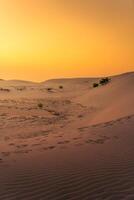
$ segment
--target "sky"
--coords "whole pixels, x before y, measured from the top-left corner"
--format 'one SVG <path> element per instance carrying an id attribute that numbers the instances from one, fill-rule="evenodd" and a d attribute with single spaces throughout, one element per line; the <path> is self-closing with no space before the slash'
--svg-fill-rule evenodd
<path id="1" fill-rule="evenodd" d="M 54 78 L 75 77 L 106 76 L 130 71 L 134 71 L 134 5 L 134 0 L 0 0 L 0 78 L 9 79 L 20 79 L 38 81 Z"/>

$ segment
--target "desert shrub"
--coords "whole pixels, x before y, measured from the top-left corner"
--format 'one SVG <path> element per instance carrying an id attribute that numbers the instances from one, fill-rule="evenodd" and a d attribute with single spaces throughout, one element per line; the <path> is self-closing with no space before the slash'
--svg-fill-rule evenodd
<path id="1" fill-rule="evenodd" d="M 102 78 L 99 83 L 101 85 L 105 85 L 109 83 L 110 81 L 110 80 L 107 76 L 106 78 Z"/>
<path id="2" fill-rule="evenodd" d="M 58 116 L 60 116 L 60 113 L 58 112 L 53 112 L 53 115 Z"/>
<path id="3" fill-rule="evenodd" d="M 16 88 L 19 92 L 20 91 L 26 90 L 26 87 L 20 87 Z"/>
<path id="4" fill-rule="evenodd" d="M 52 88 L 47 88 L 47 91 L 51 92 L 52 90 Z"/>
<path id="5" fill-rule="evenodd" d="M 93 88 L 95 88 L 99 86 L 99 84 L 97 83 L 93 83 Z"/>
<path id="6" fill-rule="evenodd" d="M 42 103 L 38 103 L 38 106 L 41 110 L 43 108 L 43 104 Z"/>
<path id="7" fill-rule="evenodd" d="M 8 89 L 0 88 L 0 91 L 5 92 L 10 92 L 10 89 Z"/>
<path id="8" fill-rule="evenodd" d="M 80 114 L 79 116 L 78 114 L 78 118 L 82 118 L 84 116 Z"/>
<path id="9" fill-rule="evenodd" d="M 59 89 L 63 89 L 63 86 L 59 86 Z"/>
<path id="10" fill-rule="evenodd" d="M 108 84 L 109 83 L 111 79 L 107 77 L 106 78 L 102 78 L 99 82 L 100 83 L 93 83 L 93 88 L 99 87 L 99 85 L 103 85 L 101 86 Z"/>

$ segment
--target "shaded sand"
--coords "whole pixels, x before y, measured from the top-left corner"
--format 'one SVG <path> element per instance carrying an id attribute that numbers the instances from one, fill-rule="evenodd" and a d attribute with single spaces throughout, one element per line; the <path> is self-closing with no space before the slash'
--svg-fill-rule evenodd
<path id="1" fill-rule="evenodd" d="M 38 84 L 29 82 L 17 81 L 0 81 L 0 86 L 4 89 L 9 89 L 10 91 L 4 90 L 0 91 L 0 200 L 60 200 L 66 199 L 69 200 L 104 200 L 102 199 L 111 200 L 134 200 L 134 161 L 133 157 L 134 153 L 134 109 L 133 105 L 134 99 L 134 73 L 119 75 L 120 76 L 111 77 L 111 81 L 108 85 L 92 89 L 92 83 L 98 81 L 98 79 L 73 79 L 53 80 Z M 39 108 L 37 103 L 42 103 L 43 107 Z M 62 84 L 63 88 L 59 88 Z"/>

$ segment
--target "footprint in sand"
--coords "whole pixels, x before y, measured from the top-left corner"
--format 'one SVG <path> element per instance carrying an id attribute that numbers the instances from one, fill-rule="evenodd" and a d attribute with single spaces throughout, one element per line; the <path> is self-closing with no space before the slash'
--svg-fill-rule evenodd
<path id="1" fill-rule="evenodd" d="M 10 152 L 1 152 L 2 155 L 7 157 L 8 156 L 10 155 Z"/>
<path id="2" fill-rule="evenodd" d="M 28 147 L 28 144 L 22 144 L 21 147 Z"/>
<path id="3" fill-rule="evenodd" d="M 56 148 L 56 146 L 47 146 L 49 147 L 45 147 L 42 149 L 46 151 L 47 150 L 52 150 Z"/>
<path id="4" fill-rule="evenodd" d="M 43 150 L 46 150 L 44 151 L 48 150 L 48 147 L 44 147 Z"/>
<path id="5" fill-rule="evenodd" d="M 55 136 L 55 138 L 62 138 L 64 136 L 61 135 L 57 135 L 59 136 Z"/>
<path id="6" fill-rule="evenodd" d="M 10 143 L 9 146 L 15 146 L 15 144 L 14 143 Z"/>
<path id="7" fill-rule="evenodd" d="M 66 141 L 59 141 L 58 144 L 66 144 L 71 142 L 68 140 L 64 140 Z"/>
<path id="8" fill-rule="evenodd" d="M 75 143 L 75 146 L 81 146 L 85 144 L 82 143 Z"/>
<path id="9" fill-rule="evenodd" d="M 100 139 L 94 140 L 90 139 L 86 141 L 86 143 L 95 144 L 104 144 L 105 140 L 104 139 Z"/>
<path id="10" fill-rule="evenodd" d="M 60 146 L 60 149 L 64 149 L 62 150 L 69 148 L 66 146 Z"/>
<path id="11" fill-rule="evenodd" d="M 104 135 L 100 135 L 101 138 L 105 140 L 109 140 L 111 138 L 109 137 Z"/>
<path id="12" fill-rule="evenodd" d="M 26 154 L 32 151 L 32 149 L 28 149 L 30 150 L 22 150 L 14 151 L 15 154 Z"/>
<path id="13" fill-rule="evenodd" d="M 16 145 L 16 148 L 24 148 L 29 146 L 27 144 L 23 144 L 21 145 Z"/>
<path id="14" fill-rule="evenodd" d="M 44 140 L 41 140 L 41 142 L 46 142 L 46 139 L 42 139 Z"/>
<path id="15" fill-rule="evenodd" d="M 10 140 L 10 137 L 6 136 L 7 137 L 4 137 L 5 142 L 6 141 Z"/>
<path id="16" fill-rule="evenodd" d="M 48 149 L 52 149 L 51 150 L 56 148 L 56 146 L 49 146 Z"/>
<path id="17" fill-rule="evenodd" d="M 113 136 L 114 139 L 118 140 L 120 138 L 117 136 Z"/>
<path id="18" fill-rule="evenodd" d="M 73 138 L 73 140 L 78 140 L 82 138 L 83 137 L 77 137 Z"/>
<path id="19" fill-rule="evenodd" d="M 36 144 L 32 144 L 32 146 L 40 146 L 42 144 L 40 143 L 34 143 Z"/>

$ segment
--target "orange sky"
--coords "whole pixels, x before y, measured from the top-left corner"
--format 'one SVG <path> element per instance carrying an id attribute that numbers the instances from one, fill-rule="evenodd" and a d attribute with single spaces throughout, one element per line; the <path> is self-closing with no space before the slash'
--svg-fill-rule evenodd
<path id="1" fill-rule="evenodd" d="M 134 0 L 21 0 L 0 0 L 0 78 L 11 79 L 24 79 L 40 81 L 51 78 L 85 76 L 96 76 L 120 73 L 134 70 Z"/>

